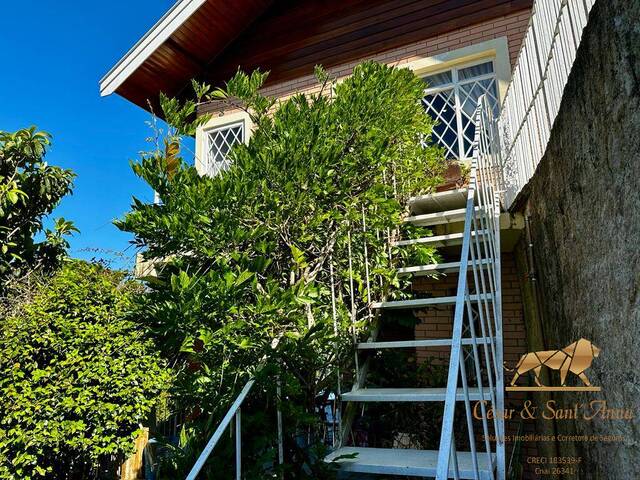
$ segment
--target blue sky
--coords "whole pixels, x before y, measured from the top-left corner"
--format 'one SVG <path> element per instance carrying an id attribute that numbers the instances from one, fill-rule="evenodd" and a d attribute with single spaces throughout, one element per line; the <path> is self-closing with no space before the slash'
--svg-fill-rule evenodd
<path id="1" fill-rule="evenodd" d="M 110 255 L 85 251 L 91 249 L 124 252 L 127 257 L 117 263 L 131 266 L 135 252 L 129 245 L 130 236 L 119 231 L 112 225 L 112 220 L 119 217 L 128 210 L 132 195 L 150 201 L 153 195 L 143 182 L 134 176 L 128 161 L 137 157 L 138 152 L 146 148 L 145 139 L 151 132 L 146 124 L 150 114 L 116 95 L 104 98 L 99 97 L 98 81 L 111 67 L 173 4 L 173 0 L 112 0 L 108 2 L 48 1 L 22 0 L 3 3 L 0 19 L 0 42 L 2 65 L 0 76 L 0 130 L 11 131 L 34 125 L 53 134 L 53 147 L 47 157 L 49 163 L 73 169 L 77 173 L 74 194 L 64 200 L 53 216 L 61 216 L 74 221 L 81 232 L 71 239 L 71 253 L 73 257 L 87 258 Z"/>

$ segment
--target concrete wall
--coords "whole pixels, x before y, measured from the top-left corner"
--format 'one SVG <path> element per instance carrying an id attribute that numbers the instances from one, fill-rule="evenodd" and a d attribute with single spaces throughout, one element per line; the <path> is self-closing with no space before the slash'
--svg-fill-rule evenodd
<path id="1" fill-rule="evenodd" d="M 640 2 L 625 0 L 599 0 L 592 11 L 551 137 L 550 145 L 530 184 L 527 203 L 519 207 L 530 215 L 531 235 L 544 347 L 553 349 L 567 345 L 582 337 L 592 340 L 603 351 L 586 373 L 593 384 L 602 386 L 602 393 L 554 394 L 559 403 L 587 402 L 594 399 L 605 399 L 610 407 L 630 408 L 640 417 L 640 306 Z M 640 421 L 606 420 L 596 418 L 592 421 L 557 421 L 557 433 L 624 435 L 624 442 L 579 442 L 572 445 L 559 443 L 560 452 L 575 453 L 583 457 L 578 478 L 625 479 L 638 478 L 640 470 Z"/>

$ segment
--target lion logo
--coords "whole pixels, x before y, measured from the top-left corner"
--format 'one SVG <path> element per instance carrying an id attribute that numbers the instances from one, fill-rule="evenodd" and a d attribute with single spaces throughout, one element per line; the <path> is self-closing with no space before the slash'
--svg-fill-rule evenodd
<path id="1" fill-rule="evenodd" d="M 591 367 L 594 358 L 599 356 L 601 350 L 590 341 L 582 338 L 577 341 L 560 350 L 530 352 L 523 355 L 520 359 L 514 370 L 507 370 L 516 372 L 511 382 L 511 386 L 514 386 L 518 378 L 522 375 L 533 370 L 536 384 L 540 387 L 545 387 L 541 384 L 539 376 L 543 366 L 560 371 L 561 381 L 561 385 L 565 387 L 568 372 L 571 372 L 578 376 L 587 387 L 591 387 L 591 384 L 584 371 Z"/>

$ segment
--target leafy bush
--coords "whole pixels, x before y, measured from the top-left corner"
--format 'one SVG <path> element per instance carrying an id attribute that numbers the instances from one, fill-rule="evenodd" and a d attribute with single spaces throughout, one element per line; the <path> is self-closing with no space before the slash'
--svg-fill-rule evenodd
<path id="1" fill-rule="evenodd" d="M 47 164 L 44 159 L 51 142 L 51 136 L 32 127 L 12 133 L 0 131 L 0 294 L 3 289 L 3 282 L 10 277 L 16 278 L 27 273 L 34 267 L 51 271 L 58 266 L 68 246 L 65 236 L 76 230 L 72 223 L 62 218 L 55 221 L 54 230 L 45 230 L 45 240 L 37 243 L 33 237 L 43 229 L 42 220 L 52 212 L 62 198 L 71 192 L 72 182 L 75 175 L 69 170 Z"/>
<path id="2" fill-rule="evenodd" d="M 248 111 L 256 128 L 247 144 L 236 145 L 229 154 L 233 166 L 215 178 L 201 176 L 180 158 L 180 134 L 192 134 L 208 117 L 189 122 L 197 103 L 161 99 L 165 117 L 176 128 L 164 139 L 164 144 L 132 167 L 159 194 L 160 203 L 151 205 L 135 200 L 131 211 L 116 225 L 135 235 L 135 244 L 146 249 L 147 259 L 158 259 L 158 276 L 148 280 L 149 290 L 140 298 L 139 317 L 155 334 L 159 348 L 176 366 L 178 377 L 172 394 L 176 410 L 186 410 L 195 445 L 181 451 L 198 452 L 246 380 L 266 364 L 259 376 L 264 400 L 254 410 L 265 418 L 264 428 L 252 429 L 251 437 L 268 434 L 273 445 L 274 407 L 280 403 L 285 419 L 285 468 L 296 478 L 322 478 L 313 461 L 319 457 L 313 446 L 322 442 L 325 432 L 317 404 L 335 390 L 339 369 L 347 370 L 352 360 L 350 329 L 367 329 L 367 299 L 380 298 L 400 283 L 388 255 L 387 233 L 398 227 L 404 203 L 408 195 L 427 191 L 438 183 L 444 159 L 439 148 L 426 146 L 433 124 L 420 105 L 424 84 L 411 71 L 364 62 L 343 83 L 332 82 L 320 68 L 317 73 L 321 88 L 317 95 L 299 94 L 279 103 L 258 93 L 267 75 L 238 73 L 222 90 L 212 90 L 210 86 L 194 84 L 198 100 L 224 100 Z M 265 442 L 252 449 L 243 448 L 243 454 L 264 460 Z M 274 378 L 282 382 L 282 396 L 277 398 Z M 225 459 L 211 459 L 211 471 L 220 476 L 216 463 Z M 434 251 L 423 247 L 422 258 L 433 258 Z M 365 271 L 368 267 L 376 281 L 367 282 Z M 336 296 L 333 310 L 332 289 Z"/>
<path id="3" fill-rule="evenodd" d="M 126 318 L 133 294 L 139 292 L 139 287 L 126 281 L 123 273 L 108 270 L 99 265 L 70 260 L 50 278 L 41 280 L 22 305 L 15 306 L 0 326 L 0 479 L 28 479 L 44 477 L 53 479 L 96 478 L 100 475 L 100 465 L 112 457 L 130 453 L 141 422 L 145 420 L 155 402 L 155 397 L 168 378 L 151 343 L 144 338 L 136 324 Z"/>

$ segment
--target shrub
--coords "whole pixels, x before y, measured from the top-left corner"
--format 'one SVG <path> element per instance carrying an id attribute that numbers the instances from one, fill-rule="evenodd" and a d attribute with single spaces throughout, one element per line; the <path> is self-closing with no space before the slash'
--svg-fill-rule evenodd
<path id="1" fill-rule="evenodd" d="M 12 311 L 0 326 L 0 475 L 4 479 L 28 479 L 44 477 L 53 479 L 96 478 L 100 475 L 100 465 L 114 456 L 120 457 L 131 452 L 139 427 L 153 407 L 156 395 L 169 379 L 151 343 L 141 333 L 137 325 L 127 318 L 133 293 L 139 292 L 139 287 L 125 279 L 124 273 L 109 270 L 99 265 L 78 261 L 69 261 L 50 278 L 39 281 L 28 299 L 20 306 L 13 305 Z"/>
<path id="2" fill-rule="evenodd" d="M 190 425 L 199 428 L 192 437 L 197 445 L 182 451 L 198 452 L 241 387 L 266 358 L 260 384 L 267 399 L 256 409 L 265 419 L 264 428 L 253 428 L 251 438 L 269 434 L 273 446 L 273 410 L 277 401 L 274 378 L 281 378 L 285 424 L 285 457 L 294 478 L 321 478 L 312 468 L 317 455 L 312 446 L 323 439 L 323 425 L 318 414 L 318 402 L 335 389 L 339 369 L 347 370 L 352 360 L 350 331 L 354 317 L 358 331 L 366 328 L 367 296 L 378 299 L 399 283 L 394 265 L 390 264 L 385 234 L 398 227 L 406 196 L 431 189 L 437 183 L 444 164 L 441 150 L 427 145 L 433 123 L 420 106 L 424 85 L 412 72 L 369 62 L 358 66 L 347 80 L 335 84 L 319 69 L 320 94 L 299 94 L 279 103 L 258 93 L 267 75 L 238 73 L 222 91 L 195 84 L 198 100 L 222 99 L 248 111 L 256 127 L 247 145 L 236 145 L 230 153 L 231 167 L 214 178 L 201 176 L 180 158 L 180 134 L 191 134 L 207 117 L 190 122 L 196 103 L 161 99 L 165 117 L 176 128 L 155 151 L 148 153 L 132 167 L 158 194 L 161 202 L 151 205 L 135 200 L 132 209 L 117 226 L 135 235 L 135 244 L 146 249 L 147 258 L 164 259 L 157 278 L 149 279 L 149 290 L 140 298 L 140 318 L 154 333 L 159 347 L 174 363 L 179 376 L 172 393 L 177 409 L 187 410 Z M 261 458 L 260 466 L 274 463 L 274 450 L 269 461 L 264 459 L 267 441 L 243 450 L 243 455 Z M 377 277 L 368 287 L 365 276 L 366 267 Z M 423 247 L 423 258 L 433 258 L 434 251 Z M 332 306 L 332 288 L 336 293 L 335 316 Z M 212 457 L 211 471 L 221 475 Z M 311 448 L 301 450 L 300 437 Z M 362 229 L 363 214 L 367 219 L 367 232 Z M 181 466 L 192 464 L 193 459 L 180 461 Z M 364 242 L 368 245 L 366 265 Z M 352 308 L 349 294 L 356 298 Z"/>

